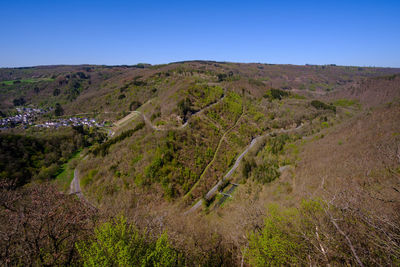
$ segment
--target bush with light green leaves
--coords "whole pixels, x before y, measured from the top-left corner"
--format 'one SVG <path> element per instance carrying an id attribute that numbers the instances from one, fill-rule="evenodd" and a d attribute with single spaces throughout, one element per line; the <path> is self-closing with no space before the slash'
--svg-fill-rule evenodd
<path id="1" fill-rule="evenodd" d="M 92 239 L 85 242 L 77 243 L 76 247 L 81 257 L 84 266 L 179 266 L 184 265 L 182 255 L 173 248 L 169 243 L 167 234 L 163 233 L 156 241 L 152 241 L 150 237 L 142 233 L 134 226 L 128 223 L 124 217 L 120 217 L 111 222 L 107 222 L 96 228 Z"/>

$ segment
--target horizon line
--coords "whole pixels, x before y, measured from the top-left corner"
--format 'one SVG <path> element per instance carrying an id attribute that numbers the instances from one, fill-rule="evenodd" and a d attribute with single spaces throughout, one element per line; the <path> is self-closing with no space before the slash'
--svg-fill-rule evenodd
<path id="1" fill-rule="evenodd" d="M 246 62 L 222 61 L 202 59 L 194 59 L 192 60 L 173 61 L 166 63 L 157 63 L 155 64 L 143 62 L 139 62 L 132 64 L 107 64 L 89 63 L 67 64 L 62 63 L 50 64 L 29 65 L 11 66 L 0 66 L 1 69 L 8 69 L 29 68 L 46 67 L 69 66 L 101 66 L 118 67 L 122 67 L 124 66 L 129 67 L 139 65 L 148 65 L 152 66 L 165 65 L 194 62 L 210 62 L 224 64 L 230 63 L 237 64 L 250 64 L 273 65 L 280 65 L 303 66 L 320 66 L 353 67 L 376 68 L 385 68 L 400 69 L 400 67 L 390 66 L 356 65 L 344 65 L 332 63 L 319 64 L 309 63 L 300 64 L 290 63 L 276 63 L 256 62 L 250 61 Z"/>

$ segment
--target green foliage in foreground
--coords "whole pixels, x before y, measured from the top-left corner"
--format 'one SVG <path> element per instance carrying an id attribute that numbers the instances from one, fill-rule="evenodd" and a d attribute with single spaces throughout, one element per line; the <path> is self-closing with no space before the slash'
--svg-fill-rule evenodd
<path id="1" fill-rule="evenodd" d="M 182 255 L 172 248 L 168 240 L 167 234 L 163 233 L 156 241 L 152 241 L 147 235 L 143 234 L 131 224 L 127 223 L 125 218 L 121 217 L 111 222 L 107 222 L 95 229 L 95 233 L 93 239 L 89 241 L 77 243 L 76 247 L 82 259 L 84 266 L 178 266 L 183 265 L 182 259 Z"/>
<path id="2" fill-rule="evenodd" d="M 398 248 L 399 241 L 398 236 L 398 228 L 393 221 L 385 222 L 383 218 L 371 216 L 368 211 L 346 209 L 318 199 L 312 200 L 303 200 L 298 207 L 285 208 L 276 204 L 269 205 L 263 227 L 258 231 L 252 232 L 249 236 L 249 245 L 244 250 L 246 260 L 252 266 L 309 266 L 340 266 L 344 265 L 353 266 L 359 265 L 372 266 L 398 266 L 400 252 Z"/>
<path id="3" fill-rule="evenodd" d="M 246 251 L 249 262 L 252 266 L 272 266 L 295 265 L 300 263 L 296 255 L 300 254 L 302 249 L 303 248 L 299 238 L 291 233 L 291 224 L 294 223 L 298 216 L 297 210 L 291 209 L 281 211 L 277 205 L 270 205 L 269 209 L 269 213 L 265 220 L 265 225 L 260 234 L 256 233 L 252 233 L 249 238 L 249 249 Z"/>

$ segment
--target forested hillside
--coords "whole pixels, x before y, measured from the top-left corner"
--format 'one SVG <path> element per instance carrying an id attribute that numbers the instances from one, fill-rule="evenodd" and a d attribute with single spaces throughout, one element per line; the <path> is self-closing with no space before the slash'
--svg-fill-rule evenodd
<path id="1" fill-rule="evenodd" d="M 0 114 L 7 124 L 0 130 L 1 228 L 1 263 L 7 265 L 80 265 L 159 266 L 320 265 L 396 265 L 400 262 L 400 229 L 398 225 L 400 202 L 400 69 L 335 66 L 251 64 L 202 61 L 190 61 L 159 65 L 140 64 L 132 66 L 47 66 L 27 68 L 0 69 Z M 15 108 L 26 108 L 22 115 Z M 32 116 L 31 109 L 40 110 Z"/>

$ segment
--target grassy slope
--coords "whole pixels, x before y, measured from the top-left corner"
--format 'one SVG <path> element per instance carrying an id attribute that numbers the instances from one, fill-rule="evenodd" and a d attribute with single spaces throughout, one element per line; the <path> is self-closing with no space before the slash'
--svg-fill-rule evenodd
<path id="1" fill-rule="evenodd" d="M 74 174 L 75 166 L 74 161 L 75 161 L 81 157 L 81 151 L 77 151 L 68 161 L 68 162 L 64 163 L 61 167 L 60 173 L 55 178 L 54 182 L 60 190 L 64 192 L 68 192 L 69 190 L 70 184 L 73 178 Z"/>

